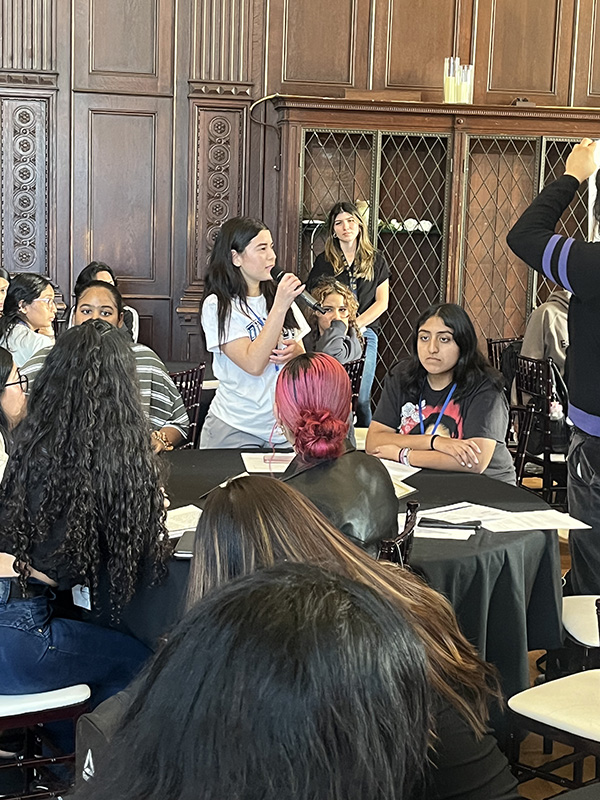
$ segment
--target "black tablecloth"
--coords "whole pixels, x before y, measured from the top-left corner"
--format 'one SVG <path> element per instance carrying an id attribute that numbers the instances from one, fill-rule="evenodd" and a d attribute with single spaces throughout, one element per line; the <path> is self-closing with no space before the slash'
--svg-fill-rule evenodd
<path id="1" fill-rule="evenodd" d="M 529 686 L 527 650 L 560 647 L 562 640 L 559 542 L 555 531 L 533 531 L 514 533 L 492 533 L 484 530 L 463 541 L 416 538 L 410 563 L 434 588 L 446 595 L 454 606 L 463 632 L 476 645 L 482 657 L 498 666 L 507 696 Z M 407 481 L 419 491 L 408 498 L 418 500 L 424 509 L 459 501 L 470 501 L 515 511 L 547 508 L 543 501 L 525 490 L 478 475 L 422 470 Z M 192 503 L 202 505 L 201 496 L 226 479 L 245 471 L 238 451 L 212 451 L 184 450 L 167 454 L 170 471 L 167 481 L 172 508 Z M 161 586 L 141 591 L 123 614 L 122 627 L 150 644 L 180 616 L 189 562 L 180 560 L 172 562 L 168 580 Z"/>

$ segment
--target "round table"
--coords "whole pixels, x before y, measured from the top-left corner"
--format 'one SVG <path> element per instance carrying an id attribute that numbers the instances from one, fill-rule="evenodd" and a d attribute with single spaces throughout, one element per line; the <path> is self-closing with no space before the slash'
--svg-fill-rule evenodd
<path id="1" fill-rule="evenodd" d="M 556 531 L 532 531 L 509 533 L 494 533 L 482 530 L 465 541 L 415 538 L 410 564 L 431 586 L 445 595 L 453 605 L 463 632 L 478 649 L 483 658 L 496 665 L 500 673 L 505 693 L 509 696 L 529 686 L 528 650 L 556 648 L 562 644 L 560 558 Z M 424 509 L 460 501 L 469 501 L 516 511 L 547 508 L 544 502 L 526 490 L 478 475 L 423 470 L 406 480 L 419 491 L 406 499 L 417 500 Z M 167 454 L 169 473 L 167 479 L 168 493 L 174 508 L 191 503 L 202 505 L 202 496 L 223 481 L 245 471 L 240 452 L 231 450 L 180 450 Z M 122 628 L 150 644 L 180 617 L 189 562 L 178 560 L 171 564 L 169 577 L 162 586 L 140 591 L 123 613 Z M 405 501 L 400 501 L 400 511 L 404 511 Z"/>

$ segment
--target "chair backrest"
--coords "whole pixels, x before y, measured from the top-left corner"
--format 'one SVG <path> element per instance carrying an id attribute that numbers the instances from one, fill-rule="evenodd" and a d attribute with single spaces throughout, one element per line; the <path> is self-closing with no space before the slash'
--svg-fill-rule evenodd
<path id="1" fill-rule="evenodd" d="M 420 503 L 413 501 L 408 501 L 404 529 L 395 539 L 384 539 L 379 543 L 378 560 L 384 560 L 404 566 L 408 566 L 414 540 L 414 532 L 417 521 L 417 514 Z"/>
<path id="2" fill-rule="evenodd" d="M 497 370 L 502 371 L 502 357 L 505 349 L 510 345 L 514 343 L 522 343 L 522 337 L 514 337 L 510 338 L 493 339 L 487 338 L 488 358 L 491 363 Z"/>
<path id="3" fill-rule="evenodd" d="M 190 425 L 187 446 L 197 450 L 199 445 L 200 433 L 199 417 L 200 409 L 200 401 L 205 370 L 206 363 L 202 362 L 197 367 L 177 373 L 171 373 L 170 377 L 179 391 L 188 414 Z"/>
<path id="4" fill-rule="evenodd" d="M 343 365 L 349 376 L 351 384 L 352 394 L 352 411 L 356 412 L 360 387 L 365 362 L 364 355 L 360 358 L 349 362 Z"/>

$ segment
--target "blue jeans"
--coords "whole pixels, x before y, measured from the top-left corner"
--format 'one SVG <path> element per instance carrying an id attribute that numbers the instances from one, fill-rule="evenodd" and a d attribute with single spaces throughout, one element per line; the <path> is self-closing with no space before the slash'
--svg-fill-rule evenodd
<path id="1" fill-rule="evenodd" d="M 358 427 L 369 427 L 372 418 L 371 401 L 371 390 L 375 375 L 377 361 L 378 335 L 370 328 L 366 328 L 363 334 L 365 341 L 365 348 L 364 352 L 365 358 L 364 368 L 358 398 L 356 414 Z"/>
<path id="2" fill-rule="evenodd" d="M 96 704 L 122 690 L 138 673 L 151 652 L 145 645 L 132 637 L 111 629 L 75 620 L 53 617 L 51 604 L 54 594 L 50 588 L 42 595 L 24 599 L 10 599 L 11 579 L 0 577 L 0 693 L 13 694 L 43 692 L 81 683 L 89 684 L 92 694 L 92 705 Z"/>

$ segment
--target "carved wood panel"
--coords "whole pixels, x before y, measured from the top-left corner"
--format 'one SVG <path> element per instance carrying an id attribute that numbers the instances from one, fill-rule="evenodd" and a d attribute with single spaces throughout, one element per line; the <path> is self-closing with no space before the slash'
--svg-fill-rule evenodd
<path id="1" fill-rule="evenodd" d="M 44 274 L 48 272 L 48 243 L 49 231 L 48 208 L 48 135 L 48 101 L 43 99 L 6 98 L 0 98 L 1 142 L 0 160 L 1 194 L 1 263 L 4 268 L 13 271 L 30 271 Z"/>
<path id="2" fill-rule="evenodd" d="M 252 25 L 252 0 L 194 0 L 193 13 L 193 23 L 191 81 L 210 81 L 235 83 L 248 81 L 250 72 L 250 44 Z"/>
<path id="3" fill-rule="evenodd" d="M 73 71 L 73 88 L 80 91 L 141 94 L 170 94 L 173 89 L 173 41 L 176 0 L 74 0 Z"/>
<path id="4" fill-rule="evenodd" d="M 568 105 L 574 14 L 574 0 L 548 0 L 544 2 L 524 2 L 520 0 L 479 0 L 475 70 L 475 102 L 500 104 L 509 103 L 517 96 L 525 96 L 530 100 L 543 105 Z"/>
<path id="5" fill-rule="evenodd" d="M 576 106 L 600 106 L 600 49 L 598 45 L 600 32 L 600 25 L 598 0 L 580 0 L 577 10 L 578 14 L 576 24 L 577 33 L 574 72 L 572 104 Z"/>
<path id="6" fill-rule="evenodd" d="M 189 217 L 190 223 L 188 250 L 187 285 L 177 311 L 183 335 L 180 345 L 180 357 L 186 360 L 199 358 L 203 351 L 200 333 L 199 310 L 202 296 L 204 276 L 216 233 L 223 222 L 244 212 L 243 202 L 246 148 L 246 127 L 247 107 L 229 107 L 203 106 L 193 99 L 190 103 L 190 172 Z"/>
<path id="7" fill-rule="evenodd" d="M 125 297 L 138 297 L 155 303 L 156 314 L 166 314 L 166 305 L 158 301 L 169 299 L 171 292 L 171 208 L 172 140 L 171 102 L 169 98 L 127 97 L 75 94 L 74 100 L 73 200 L 72 231 L 73 270 L 75 275 L 92 259 L 104 261 L 116 270 Z M 168 326 L 168 315 L 163 323 Z"/>
<path id="8" fill-rule="evenodd" d="M 30 70 L 39 72 L 56 70 L 55 11 L 55 0 L 0 0 L 0 70 Z"/>
<path id="9" fill-rule="evenodd" d="M 373 85 L 375 89 L 405 90 L 410 89 L 422 89 L 424 99 L 441 101 L 443 97 L 443 72 L 444 56 L 459 55 L 463 63 L 470 63 L 473 19 L 473 3 L 462 0 L 379 0 L 375 17 L 374 40 L 374 68 Z"/>
<path id="10" fill-rule="evenodd" d="M 369 47 L 369 38 L 371 26 L 371 3 L 367 0 L 337 0 L 334 6 L 325 4 L 319 0 L 274 0 L 269 7 L 268 28 L 268 93 L 279 91 L 294 93 L 322 94 L 326 86 L 327 92 L 341 96 L 346 89 L 367 87 L 369 64 L 372 54 Z"/>

